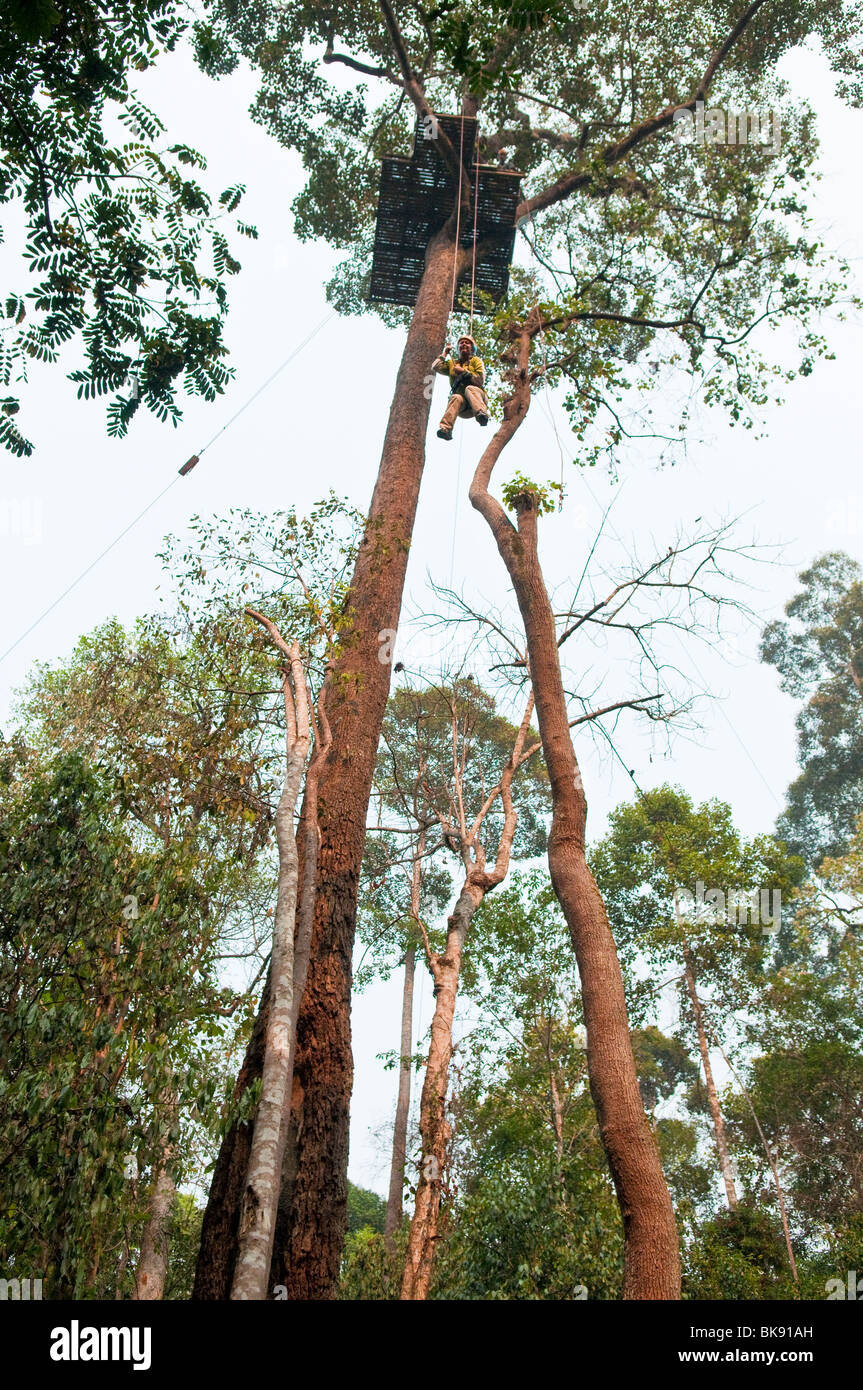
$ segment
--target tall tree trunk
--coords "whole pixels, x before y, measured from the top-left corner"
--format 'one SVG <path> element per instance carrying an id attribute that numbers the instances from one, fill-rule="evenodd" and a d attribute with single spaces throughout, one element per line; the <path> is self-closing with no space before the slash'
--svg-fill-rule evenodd
<path id="1" fill-rule="evenodd" d="M 291 1299 L 333 1298 L 347 1223 L 347 1173 L 349 1108 L 353 1071 L 350 1037 L 350 999 L 357 899 L 367 813 L 380 733 L 390 686 L 391 660 L 379 634 L 393 633 L 397 627 L 424 460 L 430 393 L 426 393 L 431 364 L 444 338 L 450 303 L 453 243 L 443 232 L 430 243 L 424 273 L 403 356 L 366 529 L 346 605 L 350 630 L 342 640 L 327 695 L 335 751 L 321 783 L 319 821 L 321 836 L 316 904 L 309 972 L 298 1023 L 295 1096 L 296 1166 L 288 1230 L 284 1245 L 275 1252 L 274 1266 Z"/>
<path id="2" fill-rule="evenodd" d="M 448 224 L 429 244 L 423 278 L 404 349 L 367 524 L 345 606 L 346 623 L 325 689 L 334 750 L 320 781 L 318 877 L 309 968 L 298 1019 L 292 1111 L 285 1157 L 285 1173 L 295 1174 L 288 1202 L 281 1203 L 271 1273 L 273 1283 L 286 1285 L 291 1299 L 333 1298 L 347 1222 L 347 1164 L 349 1105 L 353 1072 L 350 1039 L 350 989 L 359 874 L 376 753 L 389 690 L 391 665 L 385 637 L 397 628 L 425 453 L 431 363 L 443 345 L 449 311 L 453 264 L 453 228 Z M 249 1149 L 249 1126 L 235 1125 L 224 1138 L 215 1170 L 195 1284 L 195 1298 L 227 1298 L 235 1252 L 235 1233 Z M 243 1091 L 260 1073 L 268 996 L 264 996 L 237 1086 Z"/>
<path id="3" fill-rule="evenodd" d="M 156 1301 L 163 1299 L 170 1251 L 170 1224 L 176 1188 L 169 1170 L 170 1155 L 166 1153 L 165 1161 L 160 1165 L 151 1188 L 148 1204 L 148 1215 L 142 1238 L 139 1257 L 136 1268 L 133 1300 Z"/>
<path id="4" fill-rule="evenodd" d="M 394 1244 L 393 1237 L 401 1226 L 403 1211 L 403 1191 L 406 1160 L 408 1120 L 410 1107 L 413 1005 L 416 951 L 415 945 L 409 945 L 405 953 L 400 1042 L 399 1078 L 393 1137 L 391 1168 L 384 1232 L 387 1247 L 391 1252 Z"/>
<path id="5" fill-rule="evenodd" d="M 280 1186 L 285 1137 L 284 1118 L 291 1081 L 294 962 L 294 944 L 299 878 L 299 859 L 294 827 L 294 817 L 310 743 L 310 714 L 305 675 L 297 642 L 288 647 L 268 620 L 263 620 L 288 656 L 291 668 L 283 676 L 287 751 L 285 779 L 275 819 L 279 863 L 277 900 L 274 918 L 268 1020 L 264 1048 L 261 1094 L 257 1105 L 238 1234 L 238 1250 L 230 1297 L 236 1300 L 262 1300 L 266 1299 Z"/>
<path id="6" fill-rule="evenodd" d="M 718 1151 L 720 1171 L 724 1184 L 729 1210 L 737 1210 L 738 1201 L 724 1123 L 714 1079 L 703 1018 L 703 1011 L 698 996 L 690 946 L 684 945 L 685 979 L 695 1021 L 700 1055 L 704 1072 L 709 1104 Z"/>
<path id="7" fill-rule="evenodd" d="M 473 915 L 483 896 L 466 884 L 448 924 L 446 947 L 443 956 L 431 956 L 430 964 L 434 980 L 435 1005 L 431 1028 L 430 1046 L 420 1104 L 421 1161 L 401 1292 L 402 1300 L 421 1300 L 427 1297 L 431 1277 L 441 1198 L 441 1186 L 447 1159 L 449 1127 L 446 1117 L 446 1104 L 453 1043 L 453 1027 L 463 944 Z"/>
<path id="8" fill-rule="evenodd" d="M 585 851 L 586 801 L 571 736 L 560 665 L 554 616 L 537 554 L 537 495 L 530 491 L 515 500 L 518 530 L 488 491 L 488 481 L 502 449 L 517 430 L 530 404 L 529 361 L 531 330 L 521 331 L 511 353 L 513 394 L 506 403 L 504 421 L 480 459 L 470 490 L 470 500 L 488 522 L 514 587 L 526 635 L 531 677 L 544 756 L 551 784 L 553 812 L 547 851 L 552 883 L 568 923 L 581 980 L 587 1035 L 587 1058 L 590 1086 L 624 1225 L 624 1299 L 677 1299 L 680 1295 L 679 1249 L 675 1219 L 656 1144 L 641 1100 L 630 1037 L 622 974 L 603 901 L 587 863 Z"/>

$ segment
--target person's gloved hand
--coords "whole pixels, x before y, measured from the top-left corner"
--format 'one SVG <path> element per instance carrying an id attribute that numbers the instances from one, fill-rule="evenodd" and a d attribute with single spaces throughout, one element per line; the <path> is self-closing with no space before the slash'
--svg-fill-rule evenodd
<path id="1" fill-rule="evenodd" d="M 463 389 L 472 384 L 473 379 L 471 373 L 462 372 L 457 377 L 455 381 L 455 389 Z"/>

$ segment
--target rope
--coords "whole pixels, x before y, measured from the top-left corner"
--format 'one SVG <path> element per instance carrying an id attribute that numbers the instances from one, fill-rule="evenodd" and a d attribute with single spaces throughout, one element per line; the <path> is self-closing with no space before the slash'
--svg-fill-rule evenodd
<path id="1" fill-rule="evenodd" d="M 463 157 L 465 116 L 464 111 L 464 98 L 462 98 L 459 156 L 459 173 L 456 230 L 453 259 L 451 306 L 448 322 L 454 317 L 457 280 L 458 257 L 460 246 L 460 222 L 464 165 Z M 470 324 L 469 333 L 473 337 L 473 325 L 475 314 L 475 291 L 478 223 L 478 193 L 480 164 L 479 155 L 479 132 L 478 123 L 475 135 L 476 173 L 474 195 L 471 280 Z"/>
<path id="2" fill-rule="evenodd" d="M 170 482 L 132 519 L 110 543 L 60 594 L 0 656 L 1 664 L 42 622 L 96 567 L 166 494 L 177 482 L 180 476 L 186 476 L 198 462 L 201 456 L 267 388 L 293 359 L 297 357 L 312 340 L 336 315 L 337 310 L 332 310 L 290 354 L 281 364 L 212 437 L 201 449 L 182 465 Z"/>
<path id="3" fill-rule="evenodd" d="M 479 131 L 477 122 L 475 142 L 476 158 L 476 174 L 474 198 L 474 213 L 471 288 L 470 326 L 469 330 L 471 337 L 473 334 L 474 306 L 477 245 L 478 201 L 479 169 Z"/>
<path id="4" fill-rule="evenodd" d="M 457 221 L 454 248 L 452 282 L 451 305 L 449 319 L 453 317 L 454 310 L 457 275 L 457 268 L 460 239 L 460 220 L 463 171 L 464 124 L 465 120 L 464 109 L 464 97 L 462 101 L 459 160 L 459 174 L 457 208 Z"/>
<path id="5" fill-rule="evenodd" d="M 451 563 L 449 585 L 451 590 L 453 583 L 458 513 L 458 503 L 460 492 L 460 483 L 462 463 L 462 452 L 464 433 L 464 426 L 459 431 L 459 438 L 456 485 L 455 490 L 455 501 L 453 507 L 453 525 L 451 551 Z"/>
<path id="6" fill-rule="evenodd" d="M 198 459 L 270 385 L 281 373 L 304 349 L 312 340 L 336 315 L 337 311 L 333 309 L 284 360 L 276 369 L 198 452 Z"/>
<path id="7" fill-rule="evenodd" d="M 179 480 L 179 474 L 173 478 L 115 538 L 30 625 L 0 656 L 0 662 L 4 661 L 62 601 L 99 564 Z"/>

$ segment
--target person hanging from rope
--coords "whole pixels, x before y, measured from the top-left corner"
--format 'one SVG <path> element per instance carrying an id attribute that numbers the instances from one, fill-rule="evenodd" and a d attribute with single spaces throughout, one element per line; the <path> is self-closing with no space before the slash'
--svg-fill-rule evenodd
<path id="1" fill-rule="evenodd" d="M 432 364 L 432 371 L 449 376 L 451 388 L 448 404 L 437 431 L 437 437 L 446 440 L 452 440 L 452 430 L 457 417 L 475 418 L 482 427 L 488 424 L 488 400 L 484 389 L 485 371 L 482 359 L 477 355 L 475 340 L 469 335 L 464 335 L 458 339 L 456 356 L 450 343 L 446 345 L 443 352 Z"/>

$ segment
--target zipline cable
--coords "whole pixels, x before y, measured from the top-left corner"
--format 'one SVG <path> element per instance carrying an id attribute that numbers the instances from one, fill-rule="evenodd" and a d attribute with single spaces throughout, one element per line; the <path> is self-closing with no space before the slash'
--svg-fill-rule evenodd
<path id="1" fill-rule="evenodd" d="M 41 623 L 98 565 L 165 495 L 178 482 L 179 477 L 186 476 L 198 462 L 201 456 L 267 388 L 276 378 L 304 349 L 332 318 L 336 316 L 336 310 L 332 310 L 290 354 L 282 363 L 196 454 L 186 461 L 171 480 L 123 529 L 110 543 L 63 591 L 0 656 L 1 664 Z"/>

